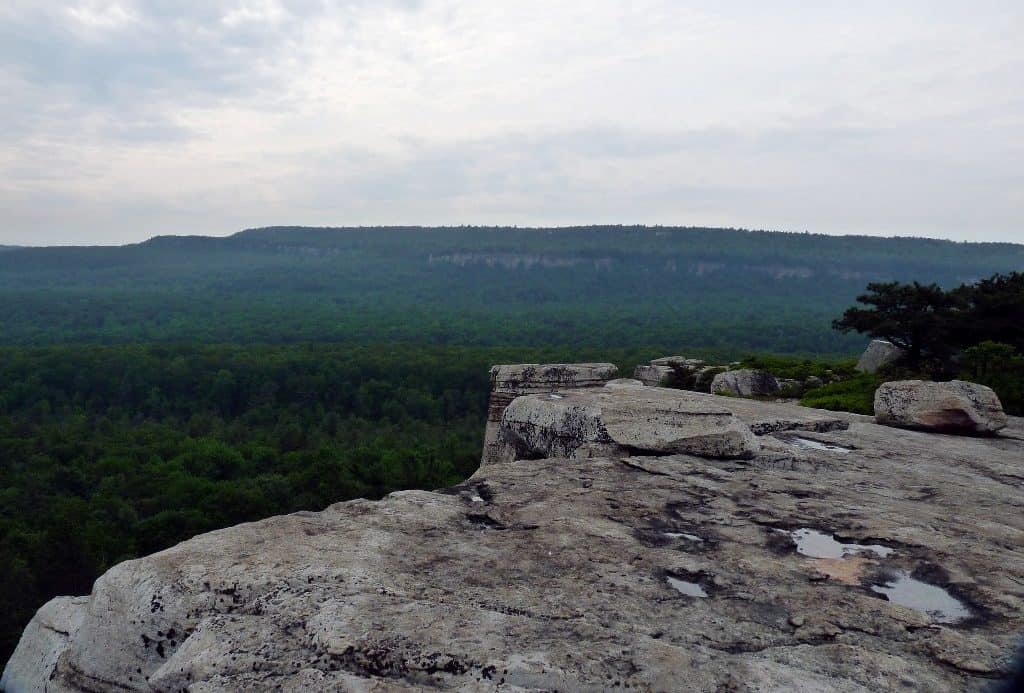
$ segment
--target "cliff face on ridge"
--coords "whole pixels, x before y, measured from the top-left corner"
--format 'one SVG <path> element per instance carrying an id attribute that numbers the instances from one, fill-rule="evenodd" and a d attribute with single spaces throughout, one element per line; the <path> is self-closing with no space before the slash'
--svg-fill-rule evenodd
<path id="1" fill-rule="evenodd" d="M 533 394 L 501 407 L 486 464 L 466 483 L 440 492 L 397 492 L 378 502 L 355 501 L 212 532 L 148 557 L 118 565 L 98 579 L 89 598 L 54 600 L 40 611 L 5 671 L 6 691 L 452 690 L 557 691 L 781 691 L 980 690 L 1004 676 L 1024 621 L 1024 420 L 1012 419 L 999 438 L 960 437 L 883 427 L 864 417 L 659 388 L 611 386 Z M 722 454 L 721 439 L 742 447 L 741 454 Z"/>

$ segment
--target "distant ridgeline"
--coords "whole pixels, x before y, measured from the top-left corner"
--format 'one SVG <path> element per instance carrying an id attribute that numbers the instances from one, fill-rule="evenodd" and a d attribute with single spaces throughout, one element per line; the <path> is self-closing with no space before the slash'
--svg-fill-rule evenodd
<path id="1" fill-rule="evenodd" d="M 1024 268 L 1024 245 L 959 243 L 927 239 L 848 237 L 726 229 L 615 226 L 548 229 L 410 227 L 322 229 L 282 227 L 248 230 L 229 237 L 166 236 L 123 247 L 17 248 L 0 253 L 0 342 L 11 344 L 75 342 L 198 341 L 204 342 L 401 341 L 472 345 L 571 345 L 594 347 L 647 345 L 733 353 L 756 351 L 787 353 L 851 354 L 863 347 L 863 338 L 836 334 L 829 325 L 872 280 L 929 281 L 949 286 Z"/>

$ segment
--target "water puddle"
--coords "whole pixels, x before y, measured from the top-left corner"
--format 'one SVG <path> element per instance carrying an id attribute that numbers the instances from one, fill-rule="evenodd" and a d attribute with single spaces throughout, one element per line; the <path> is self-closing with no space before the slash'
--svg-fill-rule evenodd
<path id="1" fill-rule="evenodd" d="M 684 533 L 676 532 L 663 532 L 663 536 L 673 539 L 680 539 L 680 538 L 695 542 L 702 543 L 704 542 L 703 538 L 696 535 Z"/>
<path id="2" fill-rule="evenodd" d="M 668 584 L 681 593 L 687 596 L 698 598 L 708 598 L 708 594 L 700 584 L 683 580 L 670 575 L 666 577 Z"/>
<path id="3" fill-rule="evenodd" d="M 803 528 L 789 532 L 797 546 L 798 553 L 812 558 L 827 559 L 837 559 L 870 553 L 880 558 L 885 558 L 894 553 L 894 549 L 879 545 L 845 544 L 838 541 L 833 536 L 811 529 Z"/>
<path id="4" fill-rule="evenodd" d="M 844 454 L 853 451 L 849 448 L 812 439 L 799 437 L 789 439 L 791 443 L 801 447 L 817 450 L 835 452 Z"/>
<path id="5" fill-rule="evenodd" d="M 553 393 L 549 394 L 550 399 L 562 399 L 565 398 L 561 395 Z"/>
<path id="6" fill-rule="evenodd" d="M 934 621 L 940 623 L 956 623 L 972 617 L 971 611 L 960 601 L 943 588 L 914 579 L 904 572 L 898 572 L 896 576 L 882 585 L 872 586 L 872 591 L 886 596 L 891 602 L 926 613 Z"/>

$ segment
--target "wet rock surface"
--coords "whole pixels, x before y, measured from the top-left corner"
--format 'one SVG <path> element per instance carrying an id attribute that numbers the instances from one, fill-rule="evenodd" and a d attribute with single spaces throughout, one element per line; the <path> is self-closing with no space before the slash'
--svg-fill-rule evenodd
<path id="1" fill-rule="evenodd" d="M 759 453 L 750 460 L 707 459 L 689 455 L 633 455 L 624 458 L 549 459 L 490 464 L 459 486 L 440 492 L 398 492 L 379 502 L 354 501 L 205 534 L 158 554 L 118 565 L 98 580 L 55 666 L 42 663 L 11 690 L 140 691 L 332 690 L 595 691 L 980 691 L 1005 675 L 1024 619 L 1024 421 L 1013 418 L 1000 438 L 949 437 L 877 425 L 869 419 L 783 405 L 705 396 L 759 432 Z M 942 590 L 967 609 L 970 615 L 952 624 L 888 599 L 904 575 Z M 31 671 L 33 643 L 46 607 L 27 632 L 8 670 Z M 797 437 L 847 452 L 797 444 Z"/>
<path id="2" fill-rule="evenodd" d="M 874 400 L 875 415 L 878 422 L 887 425 L 958 434 L 989 435 L 996 433 L 1007 425 L 1007 417 L 995 392 L 986 386 L 962 381 L 936 382 L 909 380 L 884 383 L 877 389 Z"/>

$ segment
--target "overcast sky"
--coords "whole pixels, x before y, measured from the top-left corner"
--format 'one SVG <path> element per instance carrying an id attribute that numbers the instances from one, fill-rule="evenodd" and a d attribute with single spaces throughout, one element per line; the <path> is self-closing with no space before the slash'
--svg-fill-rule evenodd
<path id="1" fill-rule="evenodd" d="M 1019 0 L 839 2 L 632 0 L 230 0 L 98 0 L 92 1 L 2 0 L 0 15 L 0 244 L 123 243 L 167 233 L 225 235 L 246 227 L 272 225 L 661 223 L 1024 242 L 1024 3 Z"/>

